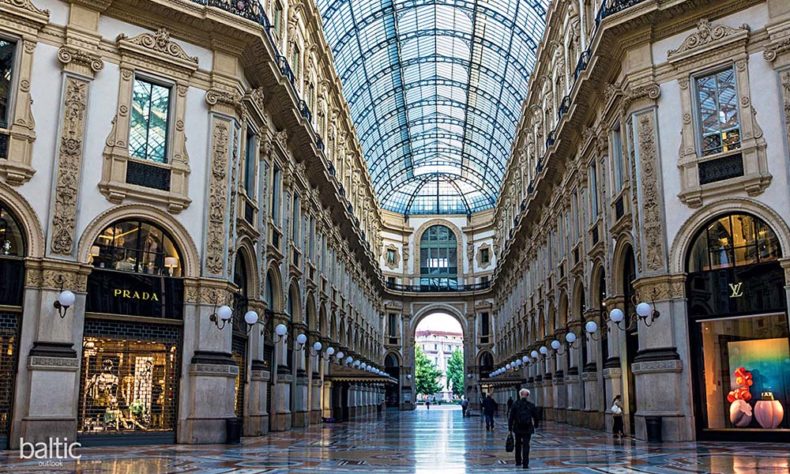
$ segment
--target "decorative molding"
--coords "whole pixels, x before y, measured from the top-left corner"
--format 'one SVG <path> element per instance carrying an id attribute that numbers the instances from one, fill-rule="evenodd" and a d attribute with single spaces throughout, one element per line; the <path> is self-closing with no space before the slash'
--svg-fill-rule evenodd
<path id="1" fill-rule="evenodd" d="M 82 160 L 85 119 L 89 82 L 68 75 L 65 80 L 63 110 L 63 117 L 58 155 L 58 164 L 56 175 L 54 206 L 51 224 L 51 234 L 50 251 L 54 254 L 68 256 L 72 254 L 74 246 L 76 218 Z"/>
<path id="2" fill-rule="evenodd" d="M 667 56 L 670 62 L 678 61 L 698 52 L 704 50 L 712 48 L 734 41 L 745 38 L 749 33 L 749 27 L 745 24 L 738 28 L 734 28 L 724 25 L 713 25 L 706 19 L 701 19 L 697 24 L 697 31 L 688 36 L 678 48 L 673 50 L 668 50 Z"/>
<path id="3" fill-rule="evenodd" d="M 15 8 L 28 13 L 31 13 L 37 16 L 44 17 L 48 20 L 50 14 L 49 10 L 45 9 L 40 9 L 33 4 L 32 0 L 0 0 L 0 5 L 4 5 L 4 7 L 10 7 Z"/>
<path id="4" fill-rule="evenodd" d="M 79 367 L 79 359 L 75 358 L 52 357 L 34 356 L 29 356 L 27 367 L 31 370 L 63 371 L 70 372 L 76 372 Z"/>
<path id="5" fill-rule="evenodd" d="M 73 63 L 86 68 L 95 73 L 101 71 L 104 67 L 104 62 L 100 55 L 70 46 L 64 45 L 59 48 L 57 54 L 58 61 L 64 66 L 66 66 Z"/>
<path id="6" fill-rule="evenodd" d="M 216 119 L 212 135 L 212 144 L 211 163 L 209 179 L 209 200 L 207 208 L 208 218 L 205 268 L 210 273 L 216 275 L 223 275 L 224 269 L 226 238 L 225 218 L 227 211 L 227 196 L 229 157 L 229 141 L 231 137 L 230 125 L 227 121 Z"/>
<path id="7" fill-rule="evenodd" d="M 164 28 L 160 28 L 154 33 L 143 33 L 131 38 L 122 33 L 116 39 L 117 43 L 120 48 L 146 49 L 159 55 L 171 58 L 187 64 L 192 64 L 196 70 L 199 58 L 190 56 L 186 53 L 180 45 L 171 40 L 169 31 Z"/>
<path id="8" fill-rule="evenodd" d="M 666 255 L 664 233 L 665 226 L 662 212 L 663 206 L 663 193 L 661 187 L 660 165 L 658 156 L 656 120 L 654 110 L 650 108 L 648 112 L 637 115 L 637 131 L 639 154 L 639 167 L 641 174 L 639 182 L 641 189 L 640 197 L 641 201 L 642 231 L 643 259 L 647 272 L 660 272 L 666 268 Z M 649 96 L 653 92 L 647 92 Z"/>

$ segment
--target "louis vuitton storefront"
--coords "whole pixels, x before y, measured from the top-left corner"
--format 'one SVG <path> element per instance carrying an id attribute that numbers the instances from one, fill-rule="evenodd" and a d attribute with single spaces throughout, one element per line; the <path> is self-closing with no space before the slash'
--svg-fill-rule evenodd
<path id="1" fill-rule="evenodd" d="M 173 240 L 164 230 L 147 221 L 126 220 L 110 225 L 101 232 L 91 248 L 93 270 L 88 278 L 78 413 L 78 432 L 83 442 L 134 442 L 143 438 L 160 442 L 174 442 L 177 416 L 177 402 L 184 300 L 184 285 L 181 276 L 181 255 Z"/>
<path id="2" fill-rule="evenodd" d="M 727 214 L 711 220 L 698 232 L 687 257 L 688 276 L 686 285 L 695 387 L 694 391 L 698 437 L 739 440 L 748 432 L 750 438 L 790 438 L 790 422 L 786 412 L 790 403 L 790 345 L 784 271 L 778 262 L 783 253 L 773 229 L 760 219 L 748 214 Z"/>

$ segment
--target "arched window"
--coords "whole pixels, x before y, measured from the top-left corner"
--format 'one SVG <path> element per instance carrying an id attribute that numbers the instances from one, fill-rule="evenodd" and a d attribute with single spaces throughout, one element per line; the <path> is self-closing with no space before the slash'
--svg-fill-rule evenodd
<path id="1" fill-rule="evenodd" d="M 182 261 L 180 253 L 171 237 L 164 230 L 148 222 L 137 220 L 127 220 L 114 223 L 103 230 L 96 239 L 90 251 L 94 267 L 129 272 L 177 277 L 182 276 Z"/>
<path id="2" fill-rule="evenodd" d="M 453 232 L 447 227 L 443 225 L 433 225 L 422 234 L 420 245 L 420 285 L 436 289 L 457 288 L 457 241 Z"/>
<path id="3" fill-rule="evenodd" d="M 26 252 L 24 239 L 22 230 L 14 216 L 0 204 L 0 257 L 24 257 Z"/>
<path id="4" fill-rule="evenodd" d="M 760 219 L 747 214 L 729 214 L 715 219 L 702 228 L 695 238 L 688 256 L 687 269 L 689 273 L 693 273 L 769 262 L 781 259 L 781 249 L 776 235 L 770 227 Z"/>

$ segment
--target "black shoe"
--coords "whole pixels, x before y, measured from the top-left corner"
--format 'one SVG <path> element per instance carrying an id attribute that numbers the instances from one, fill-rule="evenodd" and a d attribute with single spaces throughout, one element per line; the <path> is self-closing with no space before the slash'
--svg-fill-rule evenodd
<path id="1" fill-rule="evenodd" d="M 527 464 L 525 465 L 523 465 L 523 469 L 529 469 L 529 465 Z"/>

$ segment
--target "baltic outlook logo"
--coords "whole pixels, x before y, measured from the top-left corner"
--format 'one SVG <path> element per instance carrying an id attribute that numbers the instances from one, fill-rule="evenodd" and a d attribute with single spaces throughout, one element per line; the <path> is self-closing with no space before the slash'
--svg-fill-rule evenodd
<path id="1" fill-rule="evenodd" d="M 27 460 L 38 460 L 39 466 L 46 467 L 62 467 L 64 461 L 75 461 L 80 459 L 81 455 L 75 453 L 75 448 L 81 448 L 80 442 L 69 442 L 68 438 L 63 438 L 63 442 L 57 437 L 55 438 L 50 438 L 48 442 L 26 442 L 24 438 L 20 438 L 20 459 Z"/>

